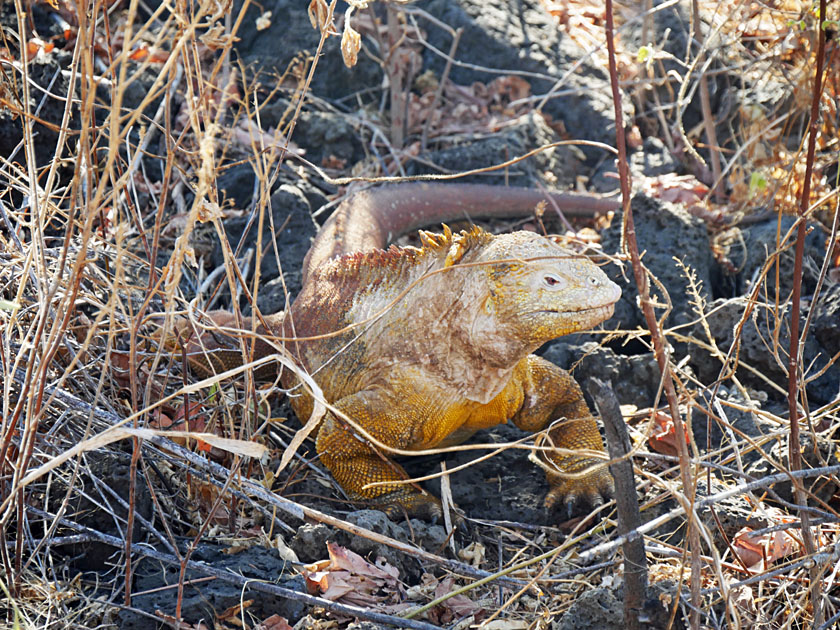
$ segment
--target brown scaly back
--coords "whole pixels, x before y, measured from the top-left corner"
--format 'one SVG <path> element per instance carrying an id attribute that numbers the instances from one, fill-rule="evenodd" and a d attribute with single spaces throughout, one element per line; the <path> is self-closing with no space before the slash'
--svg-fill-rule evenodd
<path id="1" fill-rule="evenodd" d="M 372 289 L 384 281 L 403 279 L 422 265 L 426 266 L 425 271 L 451 266 L 461 261 L 467 254 L 487 245 L 494 237 L 477 225 L 455 234 L 444 223 L 442 233 L 419 231 L 421 247 L 391 245 L 388 249 L 378 249 L 347 254 L 333 258 L 314 271 L 311 281 L 339 283 L 350 282 L 356 286 L 369 285 Z"/>

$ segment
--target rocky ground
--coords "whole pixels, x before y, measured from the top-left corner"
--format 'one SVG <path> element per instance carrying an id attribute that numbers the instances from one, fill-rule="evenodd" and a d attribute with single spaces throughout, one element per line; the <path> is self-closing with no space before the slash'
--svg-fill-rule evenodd
<path id="1" fill-rule="evenodd" d="M 706 204 L 709 176 L 643 105 L 653 102 L 627 86 L 622 103 L 631 144 L 632 208 L 643 262 L 658 281 L 654 289 L 671 345 L 671 358 L 697 458 L 712 465 L 697 492 L 704 497 L 773 473 L 787 465 L 786 400 L 794 219 L 766 196 L 751 204 L 737 198 L 734 179 L 725 180 L 732 202 Z M 358 65 L 345 68 L 337 37 L 327 39 L 292 138 L 299 153 L 334 176 L 443 173 L 488 167 L 566 138 L 614 145 L 615 125 L 603 49 L 590 55 L 540 0 L 424 0 L 411 4 L 410 26 L 420 24 L 428 46 L 406 45 L 405 63 L 414 64 L 405 147 L 388 146 L 376 135 L 387 131 L 381 42 L 368 31 Z M 237 521 L 235 499 L 225 502 L 225 515 L 195 537 L 213 496 L 185 495 L 185 472 L 163 451 L 153 451 L 140 474 L 156 492 L 137 485 L 134 543 L 191 556 L 189 560 L 303 593 L 307 588 L 299 566 L 326 559 L 328 541 L 397 569 L 403 591 L 419 587 L 430 573 L 443 580 L 440 568 L 373 539 L 311 519 L 304 520 L 243 507 Z M 666 457 L 676 452 L 652 408 L 663 407 L 658 364 L 648 344 L 631 267 L 620 263 L 622 216 L 594 217 L 569 227 L 550 211 L 523 226 L 590 239 L 615 261 L 604 268 L 624 292 L 613 317 L 598 331 L 561 338 L 539 351 L 583 382 L 593 376 L 611 382 L 631 426 L 646 522 L 677 506 L 656 478 L 678 479 Z M 108 538 L 92 536 L 52 547 L 59 574 L 83 581 L 85 597 L 107 603 L 101 627 L 146 628 L 163 625 L 177 610 L 189 627 L 230 627 L 246 609 L 250 624 L 280 615 L 296 628 L 328 628 L 330 615 L 305 602 L 222 580 L 210 580 L 192 565 L 181 577 L 188 585 L 178 593 L 179 569 L 149 556 L 134 567 L 132 606 L 118 609 L 122 563 Z M 269 253 L 261 259 L 258 307 L 264 315 L 284 309 L 300 288 L 300 267 L 312 237 L 331 211 L 330 198 L 342 190 L 304 162 L 289 159 L 273 165 L 270 179 L 248 155 L 249 144 L 227 135 L 226 157 L 215 178 L 228 243 L 241 254 L 252 254 L 259 240 Z M 583 531 L 581 553 L 616 534 L 596 520 L 548 521 L 541 504 L 547 488 L 543 474 L 527 460 L 527 450 L 508 449 L 450 476 L 451 496 L 468 518 L 470 529 L 453 540 L 458 551 L 481 544 L 480 568 L 492 572 L 523 555 L 534 556 Z M 802 323 L 810 326 L 801 357 L 807 380 L 802 392 L 815 416 L 803 436 L 803 456 L 810 467 L 834 462 L 840 378 L 840 287 L 835 269 L 820 274 L 829 253 L 830 212 L 813 213 L 805 243 Z M 247 471 L 280 495 L 368 530 L 441 555 L 451 554 L 444 524 L 390 521 L 380 512 L 351 504 L 318 465 L 312 444 L 304 444 L 293 467 L 268 477 L 298 425 L 282 396 L 274 396 L 271 416 L 290 420 L 272 423 L 261 439 L 272 449 L 269 463 Z M 252 93 L 265 100 L 258 119 L 262 129 L 286 129 L 297 102 L 292 80 L 275 79 L 320 41 L 302 3 L 279 0 L 246 10 L 231 55 L 243 68 L 240 80 L 260 82 Z M 587 586 L 559 580 L 517 602 L 509 628 L 623 628 L 619 569 L 589 572 Z M 65 481 L 38 508 L 57 511 L 57 494 L 73 495 L 65 517 L 106 536 L 124 537 L 130 449 L 87 453 L 77 481 L 87 491 L 71 494 Z M 618 189 L 614 156 L 595 144 L 561 146 L 499 171 L 473 176 L 470 181 L 607 192 Z M 784 96 L 764 71 L 736 73 L 721 56 L 711 68 L 711 106 L 723 148 L 737 150 L 745 104 L 777 108 Z M 775 521 L 740 494 L 699 513 L 723 555 L 746 527 L 758 532 Z M 665 67 L 684 56 L 690 28 L 687 2 L 657 11 L 649 41 L 663 42 Z M 211 272 L 224 265 L 225 252 L 215 231 L 202 228 L 192 235 L 199 270 L 186 272 L 180 287 L 189 300 Z M 665 554 L 651 578 L 648 628 L 668 627 L 668 612 L 660 604 L 674 601 L 679 573 Z M 30 62 L 30 81 L 64 94 L 70 55 L 57 49 Z M 155 185 L 163 176 L 159 158 L 171 148 L 160 133 L 142 161 L 150 192 L 141 191 L 134 200 L 140 216 L 155 216 Z M 407 462 L 409 473 L 418 476 L 464 464 L 485 450 Z M 124 94 L 124 108 L 144 107 L 151 119 L 163 101 L 145 99 L 156 72 L 148 70 L 148 83 L 139 82 Z M 21 139 L 19 119 L 0 112 L 0 153 L 13 157 Z M 175 221 L 192 202 L 194 176 L 188 174 L 164 214 Z M 34 4 L 33 17 L 41 39 L 57 35 L 62 27 L 48 6 Z M 644 45 L 642 21 L 625 14 L 619 34 L 625 51 Z M 832 477 L 806 480 L 827 515 L 837 507 Z M 685 522 L 676 518 L 652 533 L 658 544 L 680 548 Z M 476 596 L 467 615 L 478 621 L 497 608 L 501 590 Z M 42 124 L 35 147 L 37 164 L 50 161 L 58 135 Z M 475 443 L 509 443 L 525 436 L 509 425 L 477 434 Z M 702 127 L 699 91 L 691 93 L 681 114 L 686 131 Z M 767 486 L 771 509 L 789 509 L 790 481 Z M 38 118 L 53 125 L 61 124 L 63 105 L 46 98 Z M 155 537 L 161 510 L 173 515 L 171 548 Z M 450 68 L 436 51 L 449 51 L 453 37 L 441 24 L 461 30 L 454 64 Z M 263 195 L 272 218 L 260 235 L 252 215 Z M 713 627 L 727 613 L 713 596 L 703 627 Z M 427 620 L 451 628 L 461 615 L 452 607 Z M 436 105 L 431 98 L 443 72 L 453 84 Z M 665 81 L 657 85 L 657 99 L 673 99 L 679 86 Z M 522 227 L 522 222 L 485 222 L 493 232 Z M 175 236 L 164 240 L 156 262 L 166 264 Z M 242 113 L 230 105 L 225 123 L 236 129 Z M 12 187 L 5 202 L 19 209 L 25 199 Z M 231 292 L 221 291 L 213 307 L 230 308 Z M 9 4 L 0 8 L 3 25 L 15 25 Z M 733 347 L 739 361 L 732 372 L 723 360 Z M 257 28 L 263 10 L 271 10 L 269 28 Z M 823 160 L 825 178 L 838 168 L 835 161 Z M 559 577 L 572 566 L 552 566 L 547 574 Z M 74 164 L 68 159 L 59 176 L 70 177 Z M 364 620 L 347 627 L 380 627 Z M 56 236 L 68 227 L 56 219 Z M 440 495 L 438 480 L 426 486 Z"/>

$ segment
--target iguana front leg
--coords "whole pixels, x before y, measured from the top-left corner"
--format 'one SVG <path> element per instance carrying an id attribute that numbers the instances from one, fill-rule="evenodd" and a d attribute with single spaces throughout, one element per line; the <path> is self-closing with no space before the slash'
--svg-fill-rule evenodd
<path id="1" fill-rule="evenodd" d="M 553 427 L 541 445 L 572 451 L 604 452 L 604 445 L 594 418 L 585 402 L 580 387 L 569 373 L 555 365 L 535 355 L 529 355 L 523 362 L 522 369 L 517 371 L 525 395 L 523 405 L 513 418 L 514 423 L 523 430 L 534 432 L 542 430 L 560 417 L 566 419 Z M 550 488 L 545 500 L 545 506 L 550 513 L 563 500 L 570 516 L 577 503 L 583 500 L 594 506 L 602 503 L 604 498 L 612 495 L 614 491 L 613 481 L 603 459 L 589 455 L 576 455 L 549 452 L 542 455 Z"/>
<path id="2" fill-rule="evenodd" d="M 409 484 L 387 485 L 365 488 L 368 483 L 379 482 L 401 481 L 409 478 L 406 472 L 385 453 L 379 453 L 370 445 L 357 438 L 348 423 L 328 412 L 319 430 L 315 447 L 322 461 L 345 491 L 354 499 L 371 502 L 393 519 L 401 518 L 406 513 L 410 516 L 434 521 L 442 516 L 441 502 L 436 497 Z M 380 390 L 366 390 L 340 399 L 334 406 L 362 427 L 373 437 L 385 445 L 395 448 L 404 448 L 411 442 L 414 423 L 411 418 L 401 417 L 400 407 Z"/>

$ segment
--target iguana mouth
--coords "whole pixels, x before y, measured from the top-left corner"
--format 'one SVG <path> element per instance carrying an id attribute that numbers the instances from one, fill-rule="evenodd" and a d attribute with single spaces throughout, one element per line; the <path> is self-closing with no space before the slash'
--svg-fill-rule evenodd
<path id="1" fill-rule="evenodd" d="M 566 314 L 570 315 L 574 314 L 589 313 L 594 313 L 599 311 L 610 312 L 614 307 L 614 303 L 600 306 L 585 308 L 577 308 L 565 310 L 547 309 L 532 311 L 533 314 L 545 313 Z"/>

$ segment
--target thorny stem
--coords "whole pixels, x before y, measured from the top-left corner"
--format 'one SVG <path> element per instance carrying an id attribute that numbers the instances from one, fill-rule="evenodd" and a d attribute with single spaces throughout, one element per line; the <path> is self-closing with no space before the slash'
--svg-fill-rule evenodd
<path id="1" fill-rule="evenodd" d="M 614 36 L 613 0 L 606 0 L 606 14 L 605 27 L 608 53 L 609 71 L 614 107 L 616 130 L 616 145 L 619 154 L 618 163 L 620 184 L 622 195 L 623 223 L 623 247 L 630 256 L 640 299 L 640 304 L 650 333 L 655 356 L 659 367 L 668 405 L 675 429 L 676 442 L 679 456 L 680 472 L 686 504 L 688 540 L 691 557 L 691 613 L 690 624 L 692 628 L 699 628 L 701 574 L 700 541 L 697 526 L 693 519 L 694 489 L 690 467 L 690 460 L 684 427 L 680 419 L 676 393 L 670 370 L 670 364 L 665 342 L 655 314 L 650 295 L 650 288 L 646 272 L 641 263 L 632 212 L 630 179 L 616 60 Z M 676 612 L 677 599 L 674 604 Z"/>
<path id="2" fill-rule="evenodd" d="M 800 321 L 802 272 L 808 208 L 819 118 L 819 106 L 822 90 L 822 78 L 825 54 L 825 32 L 823 27 L 826 11 L 826 0 L 820 0 L 817 24 L 818 40 L 816 59 L 817 64 L 812 97 L 806 158 L 806 168 L 798 213 L 798 225 L 794 265 L 790 331 L 790 344 L 788 364 L 788 396 L 790 427 L 789 444 L 789 467 L 792 472 L 802 469 L 800 446 L 799 413 L 797 402 L 799 394 L 804 392 L 804 384 L 799 388 L 799 379 L 801 372 L 799 327 Z M 822 622 L 822 612 L 819 577 L 820 569 L 815 562 L 809 568 L 809 586 L 813 616 L 813 628 L 819 627 Z M 813 556 L 816 550 L 813 534 L 810 527 L 810 516 L 806 508 L 800 511 L 803 545 L 807 556 Z M 807 506 L 807 497 L 801 480 L 794 479 L 795 502 L 800 505 Z M 803 396 L 802 404 L 805 411 L 807 402 Z"/>

